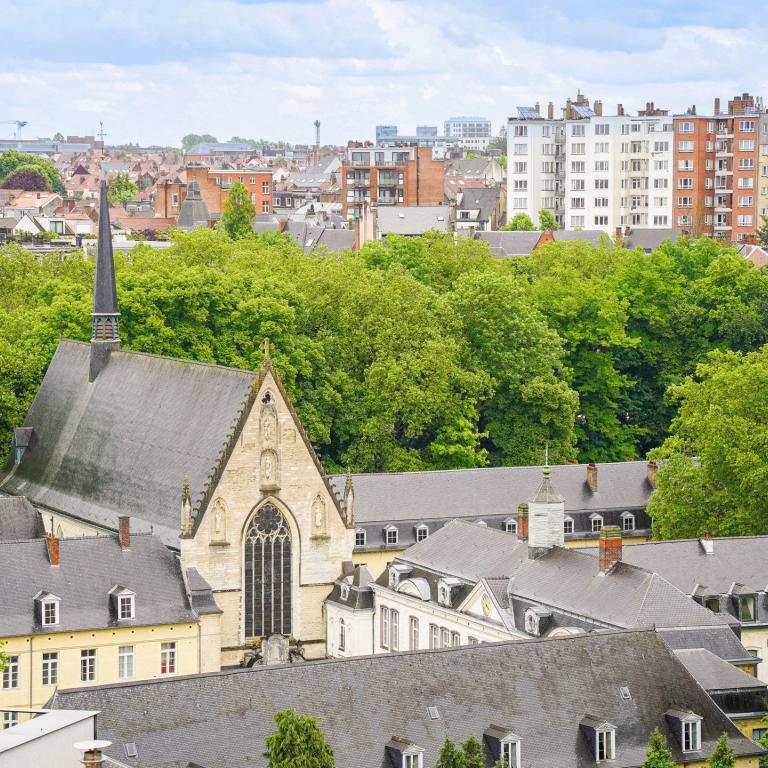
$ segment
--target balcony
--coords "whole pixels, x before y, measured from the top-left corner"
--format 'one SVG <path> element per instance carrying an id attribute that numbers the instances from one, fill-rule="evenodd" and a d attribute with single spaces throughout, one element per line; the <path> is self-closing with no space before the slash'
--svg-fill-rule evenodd
<path id="1" fill-rule="evenodd" d="M 410 161 L 410 157 L 407 158 L 391 160 L 377 160 L 374 165 L 378 168 L 385 168 L 402 167 L 407 166 Z"/>
<path id="2" fill-rule="evenodd" d="M 363 180 L 359 179 L 349 180 L 348 178 L 347 183 L 347 187 L 357 188 L 362 187 L 366 188 L 370 186 L 370 180 L 368 179 Z"/>
<path id="3" fill-rule="evenodd" d="M 717 231 L 725 231 L 732 230 L 732 226 L 730 224 L 724 223 L 715 223 L 714 226 L 714 230 Z"/>
<path id="4" fill-rule="evenodd" d="M 370 160 L 352 160 L 347 164 L 353 167 L 370 167 L 371 165 Z"/>
<path id="5" fill-rule="evenodd" d="M 390 174 L 385 172 L 383 173 L 379 173 L 378 178 L 378 187 L 402 187 L 403 185 L 399 178 L 399 174 Z"/>
<path id="6" fill-rule="evenodd" d="M 395 205 L 403 203 L 403 198 L 390 195 L 379 195 L 377 199 L 378 204 L 383 205 Z"/>

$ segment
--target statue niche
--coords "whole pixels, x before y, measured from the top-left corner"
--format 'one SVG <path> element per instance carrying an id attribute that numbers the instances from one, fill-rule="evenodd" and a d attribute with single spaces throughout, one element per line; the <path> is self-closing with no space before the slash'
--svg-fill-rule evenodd
<path id="1" fill-rule="evenodd" d="M 270 401 L 262 407 L 260 417 L 261 444 L 262 448 L 271 447 L 275 447 L 277 443 L 277 415 L 274 407 Z"/>
<path id="2" fill-rule="evenodd" d="M 227 510 L 225 502 L 221 498 L 217 498 L 214 503 L 211 516 L 211 534 L 210 538 L 212 543 L 217 544 L 227 544 L 227 539 L 226 529 L 227 523 Z"/>
<path id="3" fill-rule="evenodd" d="M 279 477 L 278 475 L 279 469 L 277 452 L 272 449 L 262 450 L 260 465 L 260 487 L 262 491 L 274 491 L 279 489 Z"/>
<path id="4" fill-rule="evenodd" d="M 311 506 L 311 512 L 312 538 L 327 538 L 327 513 L 325 500 L 318 493 Z"/>

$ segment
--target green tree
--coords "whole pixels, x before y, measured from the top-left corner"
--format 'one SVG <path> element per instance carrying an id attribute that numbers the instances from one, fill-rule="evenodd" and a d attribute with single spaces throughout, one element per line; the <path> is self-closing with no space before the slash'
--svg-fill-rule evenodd
<path id="1" fill-rule="evenodd" d="M 728 740 L 728 735 L 724 732 L 718 739 L 714 749 L 707 763 L 708 768 L 733 768 L 735 765 L 735 759 L 734 754 L 729 745 Z"/>
<path id="2" fill-rule="evenodd" d="M 768 216 L 762 216 L 762 222 L 756 229 L 756 240 L 757 244 L 763 247 L 768 247 Z"/>
<path id="3" fill-rule="evenodd" d="M 508 159 L 506 155 L 500 155 L 495 158 L 498 163 L 506 170 L 508 166 Z"/>
<path id="4" fill-rule="evenodd" d="M 464 754 L 446 735 L 444 741 L 443 745 L 439 753 L 435 768 L 466 768 Z"/>
<path id="5" fill-rule="evenodd" d="M 539 211 L 539 229 L 544 230 L 559 230 L 559 225 L 555 216 L 552 212 L 544 208 Z"/>
<path id="6" fill-rule="evenodd" d="M 246 187 L 241 182 L 236 182 L 231 188 L 224 202 L 221 217 L 221 226 L 234 241 L 252 234 L 254 218 L 256 213 L 254 205 L 250 201 Z"/>
<path id="7" fill-rule="evenodd" d="M 754 353 L 712 352 L 706 362 L 698 365 L 695 375 L 669 390 L 680 408 L 672 423 L 671 434 L 660 448 L 649 454 L 660 462 L 657 478 L 657 490 L 650 500 L 649 511 L 654 521 L 654 534 L 660 538 L 694 538 L 706 530 L 715 535 L 748 535 L 761 534 L 768 530 L 768 509 L 765 504 L 768 487 L 768 466 L 765 461 L 765 447 L 768 442 L 768 403 L 763 395 L 768 385 L 768 346 Z"/>
<path id="8" fill-rule="evenodd" d="M 56 142 L 61 142 L 65 141 L 65 139 L 64 135 L 60 132 L 56 132 L 54 135 L 52 140 Z"/>
<path id="9" fill-rule="evenodd" d="M 50 191 L 48 180 L 38 169 L 33 166 L 20 166 L 5 178 L 0 185 L 0 188 L 5 189 L 31 191 Z"/>
<path id="10" fill-rule="evenodd" d="M 485 755 L 482 743 L 473 735 L 462 743 L 463 761 L 463 768 L 484 768 L 485 762 Z"/>
<path id="11" fill-rule="evenodd" d="M 138 188 L 136 184 L 131 181 L 127 173 L 118 173 L 109 185 L 108 196 L 110 204 L 116 206 L 124 205 L 126 201 L 138 194 Z"/>
<path id="12" fill-rule="evenodd" d="M 665 738 L 658 728 L 654 728 L 650 735 L 646 754 L 646 758 L 643 764 L 643 768 L 675 768 L 675 764 Z"/>
<path id="13" fill-rule="evenodd" d="M 267 768 L 334 768 L 334 758 L 332 749 L 327 743 L 322 732 L 318 726 L 315 718 L 302 715 L 298 716 L 292 709 L 275 712 L 274 719 L 278 726 L 274 733 L 266 737 L 266 751 L 262 754 L 267 760 Z"/>
<path id="14" fill-rule="evenodd" d="M 35 170 L 45 177 L 50 189 L 60 194 L 65 194 L 65 189 L 58 171 L 50 159 L 28 154 L 20 153 L 15 150 L 6 150 L 0 154 L 0 183 L 10 175 L 22 167 L 26 170 Z"/>
<path id="15" fill-rule="evenodd" d="M 6 654 L 1 649 L 6 645 L 5 641 L 0 641 L 0 673 L 3 672 L 8 662 L 8 658 Z"/>
<path id="16" fill-rule="evenodd" d="M 215 136 L 208 134 L 204 134 L 200 135 L 196 134 L 186 134 L 181 141 L 181 147 L 183 152 L 187 153 L 198 144 L 204 142 L 210 142 L 215 143 L 219 141 Z"/>
<path id="17" fill-rule="evenodd" d="M 511 221 L 507 224 L 501 227 L 500 230 L 511 231 L 534 231 L 536 228 L 531 218 L 526 213 L 519 213 L 514 215 Z"/>

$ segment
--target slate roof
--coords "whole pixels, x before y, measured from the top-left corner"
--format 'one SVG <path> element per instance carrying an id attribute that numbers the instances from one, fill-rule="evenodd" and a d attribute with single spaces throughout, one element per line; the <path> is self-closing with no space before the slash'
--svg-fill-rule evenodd
<path id="1" fill-rule="evenodd" d="M 23 424 L 35 430 L 36 444 L 3 483 L 2 491 L 28 497 L 33 504 L 57 510 L 115 530 L 119 514 L 131 515 L 137 530 L 148 530 L 151 524 L 166 545 L 177 546 L 180 521 L 181 491 L 185 474 L 189 476 L 193 508 L 200 503 L 218 457 L 240 417 L 253 387 L 257 385 L 259 373 L 123 350 L 112 352 L 108 362 L 91 385 L 88 381 L 90 344 L 62 339 Z"/>
<path id="2" fill-rule="evenodd" d="M 461 200 L 457 206 L 457 211 L 466 210 L 479 210 L 479 221 L 488 221 L 492 213 L 498 205 L 501 188 L 497 186 L 495 187 L 485 187 L 468 189 L 464 190 L 461 196 Z"/>
<path id="3" fill-rule="evenodd" d="M 122 550 L 116 536 L 100 536 L 63 539 L 59 540 L 60 564 L 57 568 L 50 565 L 45 539 L 0 543 L 0 633 L 2 637 L 108 628 L 118 626 L 140 626 L 193 621 L 197 619 L 188 603 L 177 557 L 155 536 L 133 533 L 129 550 Z M 135 593 L 135 620 L 117 622 L 110 609 L 109 591 L 118 584 Z M 42 590 L 60 598 L 59 610 L 60 624 L 54 627 L 41 627 L 34 611 L 34 598 Z"/>
<path id="4" fill-rule="evenodd" d="M 450 207 L 442 205 L 422 206 L 387 206 L 381 205 L 377 211 L 378 227 L 381 234 L 420 235 L 430 230 L 447 231 L 451 223 Z"/>
<path id="5" fill-rule="evenodd" d="M 356 523 L 390 522 L 414 520 L 446 519 L 516 514 L 518 505 L 530 499 L 540 487 L 543 467 L 530 466 L 387 473 L 353 474 L 354 514 Z M 647 464 L 643 462 L 598 463 L 598 491 L 593 493 L 586 482 L 587 464 L 567 464 L 550 466 L 551 483 L 565 499 L 566 514 L 584 511 L 597 512 L 613 509 L 645 509 L 653 489 L 647 479 Z M 346 475 L 336 475 L 329 478 L 341 495 L 345 486 Z"/>
<path id="6" fill-rule="evenodd" d="M 711 594 L 728 594 L 735 583 L 749 586 L 751 593 L 765 591 L 768 586 L 768 536 L 714 538 L 714 552 L 710 556 L 705 553 L 698 539 L 665 541 L 653 541 L 623 548 L 623 561 L 658 572 L 687 594 L 692 594 L 697 585 L 707 586 Z M 595 548 L 590 548 L 590 553 L 596 553 Z"/>
<path id="7" fill-rule="evenodd" d="M 646 252 L 650 252 L 654 250 L 664 242 L 668 241 L 675 242 L 681 235 L 681 231 L 673 228 L 659 228 L 657 229 L 641 229 L 631 230 L 629 235 L 624 236 L 622 243 L 624 247 L 632 249 L 636 248 L 640 248 Z"/>
<path id="8" fill-rule="evenodd" d="M 499 258 L 508 257 L 530 255 L 538 244 L 542 234 L 542 231 L 480 231 L 475 234 L 475 238 L 489 243 L 493 255 Z"/>
<path id="9" fill-rule="evenodd" d="M 693 676 L 702 688 L 711 693 L 725 691 L 767 689 L 766 683 L 742 671 L 732 664 L 722 659 L 707 649 L 699 648 L 673 651 L 686 668 Z"/>
<path id="10" fill-rule="evenodd" d="M 353 249 L 355 242 L 355 234 L 353 230 L 334 228 L 321 225 L 313 225 L 302 222 L 288 220 L 285 230 L 307 254 L 319 248 L 326 248 L 331 252 Z"/>
<path id="11" fill-rule="evenodd" d="M 513 602 L 520 600 L 524 605 L 535 604 L 552 607 L 566 615 L 586 618 L 604 627 L 625 628 L 717 626 L 731 624 L 733 619 L 712 612 L 701 606 L 656 573 L 619 562 L 606 574 L 601 574 L 596 559 L 577 550 L 555 547 L 545 555 L 531 560 L 528 555 L 528 543 L 506 533 L 456 519 L 396 557 L 394 562 L 411 564 L 426 572 L 453 576 L 472 582 L 491 577 L 508 577 L 507 590 Z M 520 629 L 524 627 L 520 610 L 514 625 Z M 384 584 L 386 573 L 379 580 L 379 584 Z"/>
<path id="12" fill-rule="evenodd" d="M 107 184 L 103 179 L 100 183 L 100 206 L 98 232 L 98 247 L 96 260 L 93 310 L 94 314 L 110 314 L 118 312 L 111 230 L 110 223 Z"/>
<path id="13" fill-rule="evenodd" d="M 316 717 L 334 753 L 336 765 L 360 768 L 391 768 L 385 749 L 394 737 L 410 741 L 424 750 L 424 766 L 434 765 L 446 734 L 457 743 L 473 735 L 482 740 L 484 731 L 495 723 L 520 735 L 526 768 L 580 768 L 596 764 L 579 724 L 588 714 L 617 726 L 615 767 L 641 766 L 651 729 L 658 726 L 666 737 L 676 762 L 683 762 L 677 735 L 672 733 L 664 713 L 673 708 L 686 708 L 702 716 L 702 753 L 687 758 L 706 759 L 720 733 L 726 732 L 735 755 L 761 754 L 763 750 L 740 733 L 653 632 L 617 632 L 542 641 L 500 643 L 434 651 L 410 652 L 230 671 L 205 675 L 57 692 L 53 708 L 98 710 L 98 738 L 112 741 L 105 754 L 136 768 L 186 768 L 191 762 L 209 768 L 242 768 L 267 765 L 262 755 L 265 737 L 274 731 L 273 712 L 291 707 L 300 713 Z M 136 743 L 138 758 L 126 758 L 125 742 Z M 440 718 L 431 721 L 426 708 L 436 706 Z M 623 700 L 618 687 L 628 686 L 632 698 Z"/>
<path id="14" fill-rule="evenodd" d="M 39 538 L 45 533 L 45 527 L 40 512 L 34 508 L 26 498 L 0 495 L 0 542 Z"/>
<path id="15" fill-rule="evenodd" d="M 657 630 L 666 643 L 672 650 L 705 649 L 722 659 L 731 663 L 755 663 L 759 660 L 751 655 L 731 628 L 721 626 L 719 627 L 701 627 L 694 630 L 688 629 L 661 629 Z"/>
<path id="16" fill-rule="evenodd" d="M 177 222 L 178 228 L 183 231 L 189 231 L 195 228 L 200 227 L 207 228 L 209 220 L 209 212 L 206 203 L 202 198 L 200 188 L 198 182 L 194 179 L 188 184 L 187 193 L 181 206 Z"/>

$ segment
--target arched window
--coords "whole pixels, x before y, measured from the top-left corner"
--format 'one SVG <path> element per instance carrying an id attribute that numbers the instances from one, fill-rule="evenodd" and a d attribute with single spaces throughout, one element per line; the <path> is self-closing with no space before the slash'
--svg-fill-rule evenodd
<path id="1" fill-rule="evenodd" d="M 267 637 L 273 634 L 291 635 L 291 547 L 290 532 L 285 518 L 273 505 L 267 504 L 255 514 L 245 533 L 245 634 L 247 638 Z"/>
<path id="2" fill-rule="evenodd" d="M 341 619 L 339 627 L 339 650 L 342 651 L 346 650 L 346 630 L 345 623 L 343 619 Z"/>

